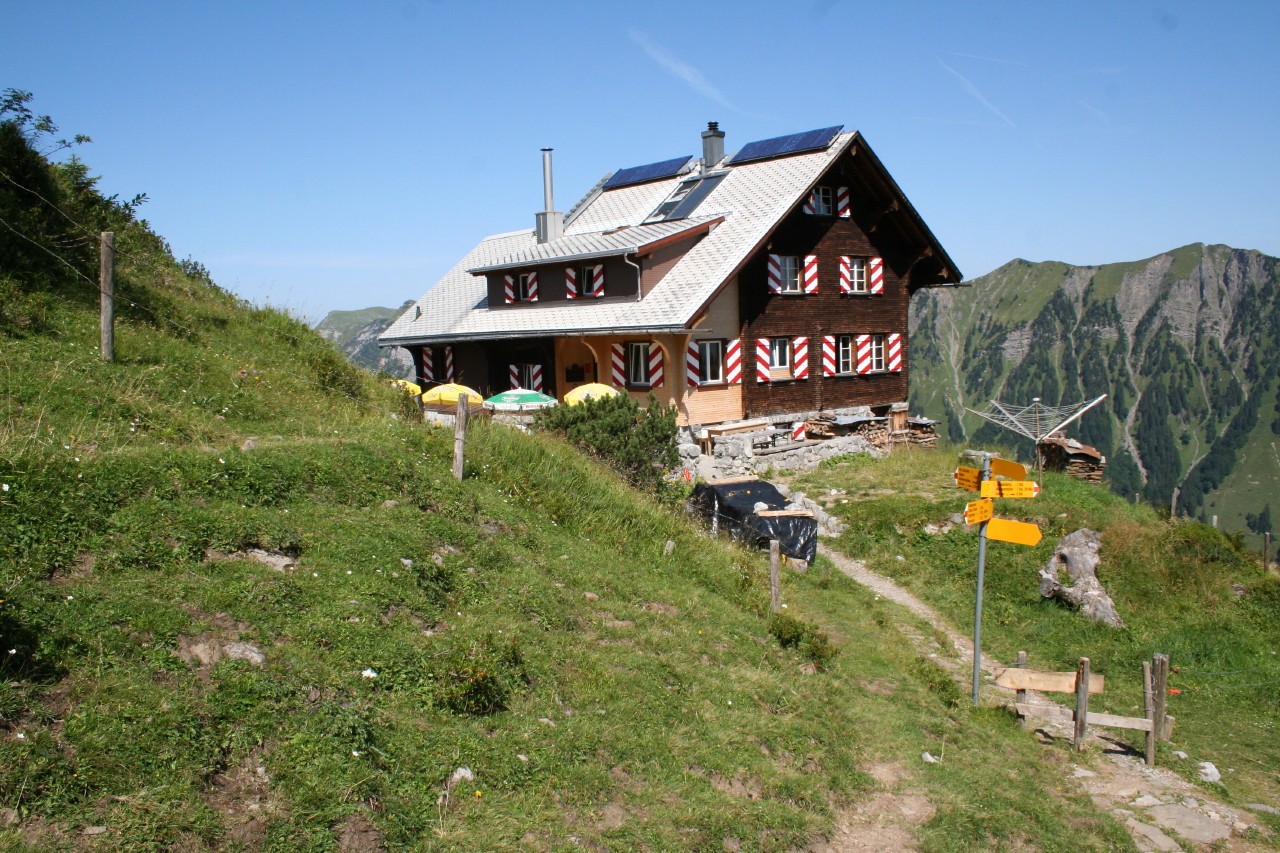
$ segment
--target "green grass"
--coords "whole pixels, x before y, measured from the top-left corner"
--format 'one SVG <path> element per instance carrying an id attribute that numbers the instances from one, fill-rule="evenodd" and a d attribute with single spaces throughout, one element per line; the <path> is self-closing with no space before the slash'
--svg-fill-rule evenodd
<path id="1" fill-rule="evenodd" d="M 1149 509 L 1127 504 L 1100 488 L 1046 473 L 1043 493 L 1032 501 L 997 501 L 997 515 L 1039 523 L 1046 538 L 1035 548 L 992 542 L 988 549 L 983 622 L 984 651 L 1011 661 L 1019 650 L 1028 650 L 1031 667 L 1069 671 L 1081 655 L 1090 657 L 1094 671 L 1107 675 L 1107 689 L 1094 708 L 1141 716 L 1141 663 L 1157 652 L 1169 654 L 1175 671 L 1170 686 L 1182 692 L 1169 698 L 1169 710 L 1178 720 L 1172 747 L 1187 750 L 1193 760 L 1180 763 L 1162 748 L 1162 763 L 1192 775 L 1195 761 L 1209 760 L 1226 769 L 1221 793 L 1237 802 L 1273 802 L 1280 794 L 1280 753 L 1274 737 L 1280 704 L 1280 661 L 1276 656 L 1280 632 L 1280 578 L 1263 574 L 1256 560 L 1241 552 L 1230 538 L 1202 524 L 1161 522 Z M 972 633 L 977 544 L 974 532 L 961 525 L 940 536 L 926 533 L 923 525 L 947 521 L 972 495 L 949 486 L 957 458 L 946 450 L 935 453 L 905 452 L 882 462 L 859 459 L 826 466 L 796 483 L 813 495 L 835 488 L 848 492 L 831 505 L 851 525 L 836 547 L 896 579 L 937 608 L 963 633 Z M 1083 526 L 1102 532 L 1103 546 L 1099 572 L 1128 627 L 1117 631 L 1096 625 L 1039 596 L 1037 571 L 1049 558 L 1059 537 Z"/>

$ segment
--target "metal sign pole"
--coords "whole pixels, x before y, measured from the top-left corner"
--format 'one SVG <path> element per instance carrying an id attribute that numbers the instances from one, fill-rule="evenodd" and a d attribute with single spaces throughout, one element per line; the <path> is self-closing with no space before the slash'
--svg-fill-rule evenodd
<path id="1" fill-rule="evenodd" d="M 976 707 L 979 703 L 979 693 L 981 646 L 981 625 L 988 522 L 983 521 L 979 531 L 979 541 L 974 626 L 972 685 L 972 701 Z M 983 453 L 982 481 L 990 480 L 991 460 L 991 453 Z"/>

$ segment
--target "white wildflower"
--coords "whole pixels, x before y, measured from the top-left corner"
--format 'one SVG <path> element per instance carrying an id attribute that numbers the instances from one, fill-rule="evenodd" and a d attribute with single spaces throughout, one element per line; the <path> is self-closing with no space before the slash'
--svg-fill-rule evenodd
<path id="1" fill-rule="evenodd" d="M 370 668 L 366 668 L 360 674 L 365 678 L 373 679 L 378 677 L 378 673 L 374 669 Z"/>

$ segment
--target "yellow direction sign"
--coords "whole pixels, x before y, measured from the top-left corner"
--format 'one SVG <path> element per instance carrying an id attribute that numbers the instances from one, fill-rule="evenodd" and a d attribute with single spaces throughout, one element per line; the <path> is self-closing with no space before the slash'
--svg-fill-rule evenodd
<path id="1" fill-rule="evenodd" d="M 981 471 L 974 468 L 961 466 L 957 468 L 953 474 L 953 477 L 958 487 L 971 491 L 978 491 L 981 480 Z"/>
<path id="2" fill-rule="evenodd" d="M 1022 480 L 1026 478 L 1027 472 L 1026 467 L 1018 463 L 1009 461 L 995 457 L 990 458 L 990 471 L 993 476 L 1000 476 L 1015 480 Z"/>
<path id="3" fill-rule="evenodd" d="M 969 502 L 966 506 L 964 513 L 964 517 L 965 523 L 970 525 L 977 524 L 991 519 L 993 515 L 993 500 L 986 498 Z"/>
<path id="4" fill-rule="evenodd" d="M 994 517 L 987 522 L 986 532 L 987 538 L 1023 545 L 1034 546 L 1040 542 L 1042 534 L 1038 526 L 1035 524 Z"/>
<path id="5" fill-rule="evenodd" d="M 1033 481 L 1023 480 L 1005 480 L 999 481 L 989 480 L 981 482 L 980 489 L 982 497 L 1019 498 L 1034 498 L 1040 491 L 1039 485 Z"/>

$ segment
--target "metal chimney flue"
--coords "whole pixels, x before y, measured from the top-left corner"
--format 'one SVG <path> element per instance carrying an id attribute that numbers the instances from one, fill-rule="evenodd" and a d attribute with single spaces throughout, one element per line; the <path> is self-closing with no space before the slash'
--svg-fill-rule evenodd
<path id="1" fill-rule="evenodd" d="M 719 129 L 718 122 L 709 121 L 707 130 L 701 134 L 703 147 L 702 166 L 704 171 L 714 168 L 724 157 L 724 145 L 725 133 Z"/>
<path id="2" fill-rule="evenodd" d="M 538 243 L 545 243 L 560 238 L 563 233 L 563 212 L 554 211 L 552 165 L 552 148 L 542 148 L 544 203 L 544 210 L 535 214 L 535 234 Z"/>

